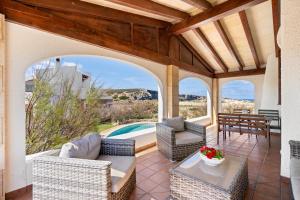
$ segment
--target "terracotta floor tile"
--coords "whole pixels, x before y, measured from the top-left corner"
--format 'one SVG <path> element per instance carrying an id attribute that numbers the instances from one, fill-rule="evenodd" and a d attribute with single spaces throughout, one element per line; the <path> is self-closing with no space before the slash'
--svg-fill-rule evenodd
<path id="1" fill-rule="evenodd" d="M 150 192 L 152 190 L 159 185 L 157 184 L 159 183 L 154 182 L 151 180 L 146 180 L 142 182 L 137 184 L 139 188 L 140 188 L 144 191 L 146 192 Z"/>
<path id="2" fill-rule="evenodd" d="M 256 185 L 255 189 L 255 193 L 263 193 L 268 194 L 269 197 L 272 197 L 276 199 L 276 198 L 280 198 L 280 187 L 276 187 L 268 185 L 261 183 L 260 183 Z"/>
<path id="3" fill-rule="evenodd" d="M 148 168 L 146 168 L 139 172 L 140 174 L 147 178 L 151 176 L 156 172 Z"/>
<path id="4" fill-rule="evenodd" d="M 156 199 L 150 195 L 148 194 L 145 195 L 140 198 L 140 200 L 158 200 Z"/>
<path id="5" fill-rule="evenodd" d="M 142 199 L 140 198 L 146 194 L 146 192 L 137 187 L 136 187 L 134 191 L 133 191 L 131 195 L 131 199 L 129 200 Z"/>
<path id="6" fill-rule="evenodd" d="M 154 175 L 150 177 L 150 181 L 151 180 L 159 184 L 161 183 L 168 182 L 169 180 L 169 175 L 165 173 L 161 173 L 159 172 Z"/>
<path id="7" fill-rule="evenodd" d="M 159 185 L 156 187 L 152 190 L 151 189 L 151 193 L 159 193 L 166 192 L 170 192 L 170 187 L 166 187 L 161 185 Z"/>
<path id="8" fill-rule="evenodd" d="M 169 199 L 170 195 L 170 192 L 162 192 L 160 193 L 151 193 L 151 194 L 155 199 L 160 200 L 165 200 Z"/>

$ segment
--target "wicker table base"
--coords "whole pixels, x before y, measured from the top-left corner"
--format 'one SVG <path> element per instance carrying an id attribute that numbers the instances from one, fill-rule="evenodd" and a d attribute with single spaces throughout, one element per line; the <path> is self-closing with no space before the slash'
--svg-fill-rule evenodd
<path id="1" fill-rule="evenodd" d="M 176 166 L 170 171 L 171 175 L 171 194 L 170 199 L 179 200 L 236 200 L 240 200 L 244 199 L 245 192 L 248 186 L 248 173 L 247 160 L 243 159 L 241 162 L 241 166 L 234 173 L 234 177 L 228 182 L 230 183 L 228 188 L 222 188 L 217 184 L 223 181 L 221 178 L 219 182 L 213 182 L 209 183 L 208 181 L 204 181 L 200 179 L 196 175 L 195 177 L 188 173 L 182 173 L 182 171 L 176 169 L 180 164 Z M 209 178 L 209 174 L 205 174 L 205 179 Z M 201 171 L 199 168 L 199 174 Z M 225 179 L 229 178 L 225 176 Z M 189 159 L 188 157 L 185 161 Z"/>

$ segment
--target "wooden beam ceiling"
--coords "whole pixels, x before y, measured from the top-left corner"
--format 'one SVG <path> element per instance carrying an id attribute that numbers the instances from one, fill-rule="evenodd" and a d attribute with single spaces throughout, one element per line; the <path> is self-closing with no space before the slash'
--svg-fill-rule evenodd
<path id="1" fill-rule="evenodd" d="M 89 3 L 79 0 L 61 0 L 57 1 L 41 0 L 14 0 L 27 5 L 54 10 L 55 11 L 65 12 L 71 14 L 78 14 L 93 17 L 97 17 L 125 22 L 129 22 L 136 23 L 145 24 L 149 26 L 153 26 L 161 28 L 167 27 L 171 25 L 170 23 L 163 21 L 130 13 L 118 10 Z M 5 1 L 9 2 L 12 0 L 7 0 Z"/>
<path id="2" fill-rule="evenodd" d="M 146 0 L 108 0 L 111 2 L 119 4 L 125 6 L 143 11 L 154 14 L 162 16 L 179 20 L 181 20 L 185 19 L 189 17 L 189 14 L 163 5 L 152 1 Z"/>
<path id="3" fill-rule="evenodd" d="M 267 1 L 268 0 L 231 0 L 223 3 L 219 4 L 212 8 L 200 13 L 172 26 L 171 31 L 172 33 L 176 34 L 180 34 L 187 31 L 192 30 L 199 27 L 200 25 L 218 20 L 232 14 L 242 11 L 260 3 Z"/>
<path id="4" fill-rule="evenodd" d="M 190 5 L 200 9 L 207 9 L 211 8 L 211 4 L 206 0 L 181 0 L 183 1 Z"/>
<path id="5" fill-rule="evenodd" d="M 251 52 L 257 69 L 260 68 L 260 63 L 257 51 L 255 45 L 254 41 L 249 24 L 247 16 L 245 11 L 240 11 L 239 14 L 243 27 Z"/>
<path id="6" fill-rule="evenodd" d="M 242 61 L 235 50 L 228 37 L 220 21 L 219 20 L 215 22 L 214 23 L 214 24 L 225 45 L 232 56 L 236 60 L 239 65 L 239 67 L 238 65 L 240 71 L 242 71 L 244 67 L 244 63 L 243 65 Z"/>
<path id="7" fill-rule="evenodd" d="M 219 73 L 214 75 L 214 78 L 222 78 L 237 77 L 244 76 L 257 75 L 264 74 L 265 72 L 265 68 L 260 68 L 258 69 L 254 69 L 241 71 L 237 71 L 224 73 Z"/>
<path id="8" fill-rule="evenodd" d="M 240 71 L 243 70 L 244 66 L 236 51 L 234 50 L 233 46 L 230 41 L 222 25 L 220 20 L 218 20 L 214 22 L 214 24 L 223 42 L 232 56 L 237 62 L 239 66 L 238 66 Z M 187 3 L 188 3 L 193 6 L 203 9 L 210 9 L 214 7 L 206 0 L 182 0 L 184 1 Z"/>
<path id="9" fill-rule="evenodd" d="M 191 5 L 206 11 L 191 17 L 186 13 L 149 0 L 111 0 L 111 2 L 157 15 L 182 21 L 172 26 L 171 23 L 114 9 L 93 4 L 79 0 L 62 0 L 58 1 L 38 0 L 6 0 L 0 2 L 0 11 L 7 15 L 8 20 L 13 21 L 69 37 L 116 50 L 158 62 L 164 64 L 173 64 L 178 65 L 182 69 L 212 77 L 214 70 L 198 52 L 181 36 L 177 37 L 184 46 L 185 54 L 178 53 L 181 57 L 175 59 L 166 54 L 169 41 L 170 33 L 180 34 L 188 30 L 193 30 L 201 41 L 224 71 L 224 73 L 214 76 L 217 78 L 258 74 L 264 73 L 264 69 L 260 69 L 260 64 L 249 25 L 244 10 L 250 7 L 268 0 L 230 0 L 218 5 L 214 7 L 206 0 L 181 0 Z M 201 25 L 209 22 L 213 22 L 225 45 L 230 53 L 236 60 L 239 65 L 239 70 L 242 71 L 244 66 L 236 51 L 234 49 L 219 19 L 240 11 L 240 16 L 257 69 L 258 70 L 247 70 L 244 72 L 228 72 L 228 68 L 225 63 L 212 45 L 200 29 L 194 29 Z M 122 25 L 114 25 L 105 23 L 100 20 L 110 20 L 114 23 L 122 23 Z M 137 37 L 152 37 L 148 43 L 144 44 L 148 40 L 138 41 L 142 38 L 133 38 Z M 125 31 L 128 23 L 130 32 L 124 35 Z M 116 38 L 117 33 L 121 34 L 120 38 Z M 192 53 L 191 57 L 186 48 Z M 115 29 L 122 28 L 114 33 Z M 49 24 L 55 24 L 55 26 L 49 26 Z M 140 33 L 133 33 L 140 30 Z M 125 39 L 130 34 L 130 38 Z"/>
<path id="10" fill-rule="evenodd" d="M 212 56 L 215 60 L 220 66 L 223 70 L 225 72 L 229 71 L 228 70 L 228 68 L 222 59 L 218 54 L 217 52 L 200 29 L 196 29 L 192 31 L 196 34 L 197 37 L 202 43 L 209 51 Z"/>
<path id="11" fill-rule="evenodd" d="M 63 4 L 66 8 L 78 11 L 74 13 L 62 11 L 55 9 L 54 10 L 47 8 L 41 3 L 42 7 L 25 4 L 19 1 L 11 0 L 7 0 L 3 2 L 3 13 L 9 22 L 15 22 L 35 28 L 95 45 L 103 47 L 149 60 L 166 65 L 174 64 L 181 69 L 211 77 L 214 75 L 203 66 L 188 60 L 183 61 L 169 57 L 169 45 L 170 35 L 166 28 L 151 27 L 158 24 L 159 20 L 147 19 L 143 22 L 144 17 L 132 14 L 130 14 L 130 19 L 134 19 L 135 23 L 131 21 L 124 22 L 119 20 L 113 20 L 108 13 L 108 17 L 102 16 L 95 17 L 89 13 L 79 12 L 78 4 L 73 5 L 72 2 L 76 2 L 75 0 L 69 1 L 70 0 L 50 1 L 50 6 L 56 8 Z M 115 14 L 119 13 L 120 18 L 124 17 L 124 12 L 115 10 Z M 156 23 L 146 24 L 149 20 Z M 100 6 L 93 5 L 98 10 Z M 81 10 L 88 11 L 86 7 Z M 136 17 L 141 17 L 137 21 Z M 44 0 L 40 0 L 43 4 Z M 37 0 L 32 1 L 38 2 Z"/>

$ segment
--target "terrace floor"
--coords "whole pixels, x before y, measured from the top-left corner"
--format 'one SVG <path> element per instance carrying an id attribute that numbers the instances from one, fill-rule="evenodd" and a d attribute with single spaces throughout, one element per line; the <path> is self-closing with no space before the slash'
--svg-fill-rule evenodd
<path id="1" fill-rule="evenodd" d="M 239 156 L 248 156 L 249 180 L 249 185 L 245 200 L 274 200 L 281 199 L 283 200 L 290 199 L 290 193 L 289 184 L 281 181 L 280 178 L 280 136 L 272 136 L 271 149 L 266 148 L 268 147 L 265 137 L 259 137 L 257 141 L 254 135 L 249 139 L 247 135 L 232 134 L 226 141 L 221 141 L 219 148 L 221 148 L 228 154 Z M 131 197 L 131 200 L 139 199 L 140 200 L 164 200 L 168 198 L 170 193 L 169 188 L 170 184 L 169 179 L 169 168 L 176 164 L 171 162 L 167 159 L 158 151 L 156 147 L 152 148 L 137 154 L 137 186 Z M 216 146 L 216 136 L 212 134 L 208 134 L 207 139 L 209 146 Z M 31 200 L 31 190 L 29 192 L 13 200 Z"/>

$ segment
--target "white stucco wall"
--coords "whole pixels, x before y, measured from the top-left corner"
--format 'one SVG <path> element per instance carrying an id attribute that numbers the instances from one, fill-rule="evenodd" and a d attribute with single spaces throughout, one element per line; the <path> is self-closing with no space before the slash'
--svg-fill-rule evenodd
<path id="1" fill-rule="evenodd" d="M 273 54 L 268 57 L 266 68 L 265 76 L 263 86 L 263 90 L 261 104 L 260 108 L 265 109 L 270 109 L 279 110 L 280 112 L 280 107 L 278 104 L 278 60 L 275 56 L 275 54 Z"/>
<path id="2" fill-rule="evenodd" d="M 221 111 L 222 91 L 223 86 L 228 83 L 235 80 L 243 80 L 248 81 L 254 84 L 255 92 L 255 113 L 259 109 L 261 105 L 262 93 L 264 81 L 264 75 L 254 75 L 250 76 L 236 77 L 220 79 L 219 82 L 219 112 Z"/>
<path id="3" fill-rule="evenodd" d="M 25 158 L 25 107 L 24 103 L 25 81 L 25 72 L 28 67 L 33 64 L 40 61 L 51 57 L 67 55 L 89 55 L 100 56 L 120 60 L 124 62 L 128 62 L 149 72 L 155 76 L 158 82 L 159 88 L 162 94 L 160 100 L 164 103 L 160 105 L 166 105 L 166 95 L 163 94 L 166 89 L 166 66 L 154 62 L 117 52 L 84 43 L 48 33 L 11 23 L 6 23 L 7 27 L 7 56 L 8 82 L 7 107 L 8 111 L 7 138 L 7 155 L 6 192 L 12 191 L 27 185 Z M 161 118 L 166 112 L 166 106 L 160 106 L 159 111 Z"/>
<path id="4" fill-rule="evenodd" d="M 290 140 L 296 140 L 300 141 L 300 116 L 299 118 L 300 110 L 300 28 L 300 0 L 282 0 L 281 3 L 282 14 L 281 37 L 282 63 L 282 103 L 281 108 L 282 126 L 281 149 L 281 175 L 286 177 L 290 176 L 289 164 L 290 156 L 290 150 L 288 142 Z"/>

